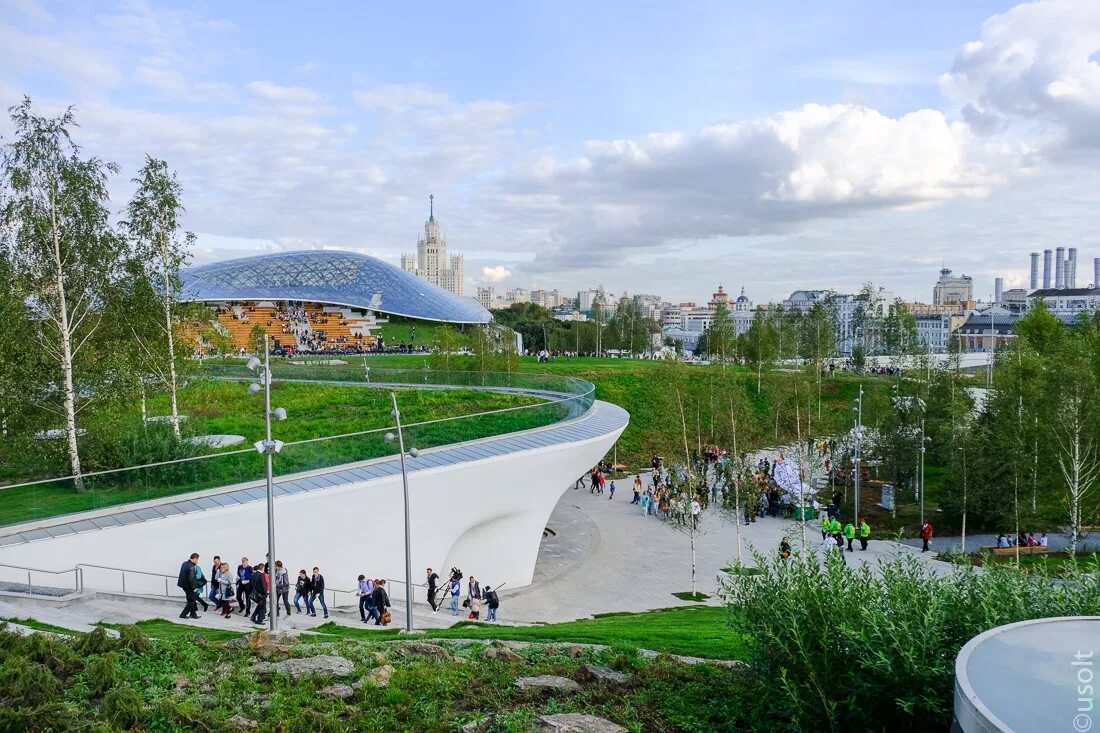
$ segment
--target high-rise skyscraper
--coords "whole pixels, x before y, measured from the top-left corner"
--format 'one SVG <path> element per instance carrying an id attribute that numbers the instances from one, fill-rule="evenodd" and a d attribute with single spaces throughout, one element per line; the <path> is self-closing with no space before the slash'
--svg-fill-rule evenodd
<path id="1" fill-rule="evenodd" d="M 458 295 L 464 295 L 464 260 L 461 254 L 448 255 L 446 242 L 440 231 L 438 223 L 434 218 L 434 195 L 430 195 L 430 215 L 424 226 L 424 234 L 418 239 L 416 256 L 411 253 L 402 253 L 401 260 L 401 268 L 431 283 Z"/>

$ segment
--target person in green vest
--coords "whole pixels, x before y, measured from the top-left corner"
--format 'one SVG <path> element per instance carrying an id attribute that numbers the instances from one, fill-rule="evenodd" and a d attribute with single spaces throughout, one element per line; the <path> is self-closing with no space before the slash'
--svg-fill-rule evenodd
<path id="1" fill-rule="evenodd" d="M 843 548 L 842 526 L 838 518 L 834 516 L 831 521 L 830 532 L 833 539 L 836 543 L 838 547 Z"/>
<path id="2" fill-rule="evenodd" d="M 859 523 L 859 537 L 861 545 L 861 550 L 866 550 L 871 532 L 871 528 L 870 527 L 864 518 L 860 518 Z"/>
<path id="3" fill-rule="evenodd" d="M 856 530 L 853 524 L 850 522 L 843 527 L 843 534 L 847 541 L 847 551 L 852 553 L 853 549 L 852 544 L 856 536 Z"/>

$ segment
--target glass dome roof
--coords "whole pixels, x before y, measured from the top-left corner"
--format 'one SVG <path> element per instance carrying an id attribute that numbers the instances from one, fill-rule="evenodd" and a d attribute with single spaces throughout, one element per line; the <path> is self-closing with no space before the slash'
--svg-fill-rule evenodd
<path id="1" fill-rule="evenodd" d="M 491 313 L 473 300 L 461 297 L 427 282 L 397 267 L 370 256 L 344 251 L 317 250 L 268 254 L 214 263 L 190 269 L 182 274 L 183 287 L 181 299 L 186 301 L 275 300 L 310 301 L 372 310 L 377 312 L 426 320 L 456 323 L 485 323 L 491 320 Z"/>

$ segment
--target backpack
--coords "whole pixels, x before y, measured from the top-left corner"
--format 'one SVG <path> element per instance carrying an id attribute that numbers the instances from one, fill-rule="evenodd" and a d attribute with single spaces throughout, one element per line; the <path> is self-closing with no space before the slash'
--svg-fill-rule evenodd
<path id="1" fill-rule="evenodd" d="M 486 596 L 487 604 L 490 609 L 497 609 L 499 606 L 499 600 L 496 591 L 490 591 Z"/>

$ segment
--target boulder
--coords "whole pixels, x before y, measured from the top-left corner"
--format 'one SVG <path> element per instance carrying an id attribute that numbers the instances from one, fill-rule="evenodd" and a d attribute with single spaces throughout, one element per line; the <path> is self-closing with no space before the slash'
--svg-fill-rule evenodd
<path id="1" fill-rule="evenodd" d="M 352 686 L 344 684 L 334 684 L 321 689 L 320 694 L 327 697 L 335 699 L 346 700 L 352 696 L 355 691 Z"/>
<path id="2" fill-rule="evenodd" d="M 175 687 L 175 691 L 180 692 L 186 690 L 191 685 L 191 681 L 188 676 L 181 674 L 173 674 L 173 680 Z"/>
<path id="3" fill-rule="evenodd" d="M 626 733 L 627 728 L 602 718 L 590 715 L 577 713 L 542 715 L 536 721 L 536 730 L 547 733 Z"/>
<path id="4" fill-rule="evenodd" d="M 354 664 L 346 658 L 335 655 L 320 655 L 315 657 L 293 658 L 274 663 L 259 662 L 253 665 L 252 671 L 259 674 L 286 674 L 296 679 L 319 676 L 344 677 L 354 674 Z"/>
<path id="5" fill-rule="evenodd" d="M 240 730 L 254 730 L 258 728 L 258 723 L 241 715 L 238 714 L 231 717 L 227 720 L 227 724 Z"/>
<path id="6" fill-rule="evenodd" d="M 525 660 L 519 654 L 505 647 L 489 646 L 481 654 L 481 659 L 494 659 L 512 662 L 522 662 Z"/>
<path id="7" fill-rule="evenodd" d="M 572 692 L 580 690 L 580 685 L 576 682 L 570 679 L 564 677 L 552 675 L 541 675 L 529 677 L 520 677 L 515 680 L 515 684 L 523 691 L 534 690 L 538 691 L 545 690 L 560 692 Z"/>
<path id="8" fill-rule="evenodd" d="M 370 656 L 374 662 L 381 665 L 387 663 L 387 658 L 385 654 L 381 652 L 375 651 L 376 652 L 371 652 Z"/>
<path id="9" fill-rule="evenodd" d="M 368 674 L 352 685 L 356 690 L 366 685 L 379 688 L 386 688 L 395 670 L 392 665 L 386 664 L 371 670 Z"/>
<path id="10" fill-rule="evenodd" d="M 480 717 L 465 724 L 459 729 L 460 733 L 479 733 L 482 731 L 487 730 L 492 723 L 492 716 L 488 717 Z"/>
<path id="11" fill-rule="evenodd" d="M 401 654 L 412 655 L 426 656 L 445 660 L 452 660 L 453 656 L 445 647 L 433 642 L 412 641 L 401 644 L 400 649 Z"/>
<path id="12" fill-rule="evenodd" d="M 615 685 L 624 685 L 629 683 L 631 678 L 630 675 L 615 671 L 608 668 L 589 664 L 585 664 L 580 667 L 578 674 L 583 681 L 603 681 Z"/>

